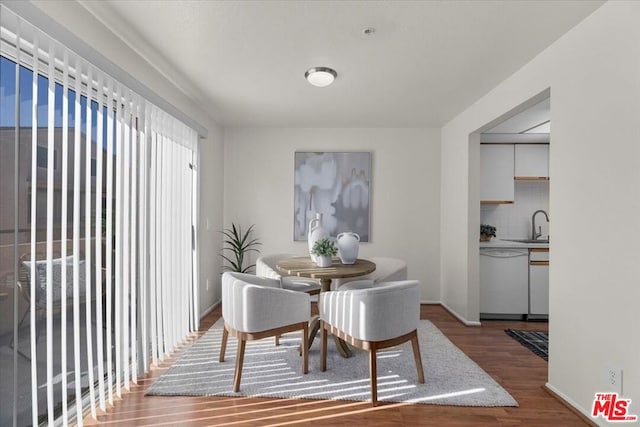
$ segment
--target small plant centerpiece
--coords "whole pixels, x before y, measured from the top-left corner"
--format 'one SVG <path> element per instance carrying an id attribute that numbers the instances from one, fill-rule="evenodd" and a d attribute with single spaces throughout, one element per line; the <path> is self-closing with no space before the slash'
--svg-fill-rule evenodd
<path id="1" fill-rule="evenodd" d="M 334 242 L 325 237 L 315 242 L 310 253 L 316 256 L 316 264 L 320 267 L 327 267 L 331 266 L 332 262 L 332 257 L 337 255 L 338 251 L 337 247 Z"/>
<path id="2" fill-rule="evenodd" d="M 496 227 L 486 224 L 481 224 L 480 229 L 480 241 L 490 241 L 492 237 L 496 237 Z"/>
<path id="3" fill-rule="evenodd" d="M 252 225 L 243 233 L 240 227 L 232 223 L 232 227 L 228 228 L 221 232 L 225 237 L 222 258 L 227 261 L 228 265 L 223 265 L 224 271 L 229 271 L 245 273 L 249 273 L 255 265 L 254 263 L 244 267 L 245 256 L 250 252 L 260 252 L 256 247 L 262 244 L 257 239 L 250 236 L 254 230 L 254 225 Z M 225 251 L 232 252 L 229 256 L 225 256 Z"/>

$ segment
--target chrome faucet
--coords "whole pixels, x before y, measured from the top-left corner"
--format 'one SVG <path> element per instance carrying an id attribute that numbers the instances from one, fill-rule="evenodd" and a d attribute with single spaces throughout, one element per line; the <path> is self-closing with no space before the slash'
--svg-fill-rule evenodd
<path id="1" fill-rule="evenodd" d="M 539 228 L 538 226 L 538 231 L 536 231 L 536 224 L 535 219 L 537 214 L 539 213 L 543 213 L 545 217 L 547 222 L 549 222 L 549 217 L 547 213 L 543 210 L 538 210 L 533 213 L 531 221 L 532 223 L 532 238 L 533 240 L 537 240 L 542 234 L 541 229 L 541 225 Z"/>

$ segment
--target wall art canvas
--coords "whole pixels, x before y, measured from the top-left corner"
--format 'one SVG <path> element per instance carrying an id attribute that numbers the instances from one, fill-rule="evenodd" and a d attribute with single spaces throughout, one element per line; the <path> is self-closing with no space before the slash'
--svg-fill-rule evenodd
<path id="1" fill-rule="evenodd" d="M 370 241 L 370 214 L 371 152 L 295 152 L 294 199 L 294 240 L 300 241 L 307 240 L 309 222 L 318 213 L 323 213 L 323 227 L 334 237 L 340 233 L 349 231 L 357 233 L 363 242 Z"/>

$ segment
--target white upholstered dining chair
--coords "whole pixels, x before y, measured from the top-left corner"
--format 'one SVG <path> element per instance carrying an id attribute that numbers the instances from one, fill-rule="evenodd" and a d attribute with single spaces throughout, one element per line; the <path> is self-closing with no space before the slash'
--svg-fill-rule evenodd
<path id="1" fill-rule="evenodd" d="M 256 261 L 256 276 L 263 277 L 279 280 L 282 288 L 294 291 L 304 292 L 310 295 L 316 295 L 320 293 L 321 287 L 319 281 L 320 280 L 295 276 L 282 276 L 277 268 L 278 261 L 297 256 L 292 254 L 280 253 L 260 256 Z M 279 345 L 279 335 L 275 335 L 275 346 Z"/>
<path id="2" fill-rule="evenodd" d="M 332 290 L 340 289 L 344 284 L 356 281 L 368 280 L 374 283 L 407 280 L 407 263 L 402 259 L 390 257 L 369 257 L 368 260 L 376 264 L 376 270 L 366 275 L 353 278 L 336 279 L 332 281 L 331 286 Z"/>
<path id="3" fill-rule="evenodd" d="M 369 351 L 370 376 L 372 405 L 377 405 L 377 350 L 398 345 L 411 340 L 419 383 L 425 383 L 417 333 L 420 313 L 420 302 L 419 282 L 414 280 L 374 283 L 369 280 L 346 283 L 338 291 L 322 292 L 319 303 L 321 339 L 321 371 L 326 371 L 327 347 L 327 332 L 335 335 L 356 347 Z"/>
<path id="4" fill-rule="evenodd" d="M 276 266 L 278 261 L 288 258 L 297 256 L 296 255 L 290 254 L 279 253 L 277 254 L 272 254 L 259 257 L 256 261 L 256 276 L 265 277 L 273 279 L 280 280 L 282 288 L 301 292 L 305 292 L 311 295 L 320 293 L 320 282 L 316 279 L 305 278 L 294 276 L 282 276 Z"/>
<path id="5" fill-rule="evenodd" d="M 239 391 L 243 366 L 246 341 L 260 339 L 298 330 L 302 330 L 302 370 L 305 375 L 308 371 L 308 324 L 310 316 L 310 297 L 308 293 L 294 291 L 281 288 L 279 280 L 259 277 L 249 274 L 225 272 L 222 277 L 222 313 L 224 325 L 219 361 L 224 363 L 228 334 L 236 337 L 238 341 L 233 389 L 235 393 Z"/>

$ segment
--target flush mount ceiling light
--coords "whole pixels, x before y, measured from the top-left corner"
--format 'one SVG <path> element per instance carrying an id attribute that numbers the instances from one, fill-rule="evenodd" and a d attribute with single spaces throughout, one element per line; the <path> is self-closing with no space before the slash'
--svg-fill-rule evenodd
<path id="1" fill-rule="evenodd" d="M 331 68 L 325 67 L 313 67 L 305 72 L 305 77 L 310 84 L 317 87 L 325 87 L 329 85 L 334 81 L 337 76 L 337 72 Z"/>

